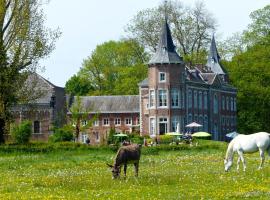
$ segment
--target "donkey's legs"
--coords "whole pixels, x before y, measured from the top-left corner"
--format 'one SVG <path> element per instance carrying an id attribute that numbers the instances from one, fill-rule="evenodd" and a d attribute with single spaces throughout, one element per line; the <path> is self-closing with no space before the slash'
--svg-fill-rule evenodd
<path id="1" fill-rule="evenodd" d="M 238 151 L 238 154 L 243 164 L 243 171 L 247 170 L 246 169 L 246 163 L 244 158 L 243 153 L 242 151 Z"/>
<path id="2" fill-rule="evenodd" d="M 139 167 L 139 163 L 134 163 L 135 176 L 137 177 L 138 175 Z"/>
<path id="3" fill-rule="evenodd" d="M 264 150 L 260 149 L 259 149 L 261 160 L 258 170 L 259 168 L 259 170 L 262 169 L 264 162 L 265 158 L 264 154 Z"/>
<path id="4" fill-rule="evenodd" d="M 125 163 L 124 166 L 124 177 L 126 177 L 127 165 L 127 163 Z"/>
<path id="5" fill-rule="evenodd" d="M 237 162 L 237 171 L 239 171 L 239 166 L 241 159 L 239 155 Z"/>

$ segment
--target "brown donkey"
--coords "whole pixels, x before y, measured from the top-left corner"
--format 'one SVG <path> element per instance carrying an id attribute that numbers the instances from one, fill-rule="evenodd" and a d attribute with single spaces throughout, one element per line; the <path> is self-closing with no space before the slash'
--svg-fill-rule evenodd
<path id="1" fill-rule="evenodd" d="M 117 153 L 114 163 L 114 165 L 111 165 L 107 164 L 112 170 L 112 178 L 114 179 L 120 177 L 120 174 L 122 165 L 124 165 L 124 176 L 126 176 L 127 164 L 134 164 L 135 174 L 135 176 L 138 176 L 139 163 L 141 151 L 141 145 L 135 144 L 131 144 L 133 145 L 124 146 L 120 147 Z"/>

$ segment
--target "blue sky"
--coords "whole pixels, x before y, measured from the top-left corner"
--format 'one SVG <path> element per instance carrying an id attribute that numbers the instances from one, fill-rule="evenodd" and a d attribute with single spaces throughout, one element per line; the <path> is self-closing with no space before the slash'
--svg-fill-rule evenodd
<path id="1" fill-rule="evenodd" d="M 64 86 L 66 82 L 70 77 L 78 72 L 84 59 L 88 57 L 97 45 L 109 40 L 117 40 L 126 35 L 124 29 L 126 25 L 133 17 L 137 12 L 143 9 L 155 7 L 164 1 L 160 0 L 75 0 L 51 0 L 49 4 L 44 6 L 44 11 L 47 16 L 46 25 L 51 28 L 55 28 L 59 27 L 62 33 L 61 37 L 56 44 L 56 48 L 48 58 L 40 62 L 41 66 L 44 67 L 44 71 L 38 71 L 42 76 L 58 86 Z M 217 32 L 220 38 L 225 38 L 229 36 L 233 33 L 241 31 L 247 27 L 250 22 L 249 17 L 249 13 L 270 4 L 270 0 L 204 0 L 206 7 L 214 16 L 217 20 L 218 25 Z M 196 0 L 182 0 L 183 4 L 192 6 Z"/>

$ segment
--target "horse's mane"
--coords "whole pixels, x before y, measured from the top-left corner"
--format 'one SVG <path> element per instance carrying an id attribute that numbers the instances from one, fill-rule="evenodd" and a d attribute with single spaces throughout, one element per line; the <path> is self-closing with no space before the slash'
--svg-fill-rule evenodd
<path id="1" fill-rule="evenodd" d="M 228 159 L 230 157 L 231 159 L 233 152 L 233 146 L 235 142 L 235 139 L 233 139 L 229 144 L 227 149 L 225 159 Z"/>

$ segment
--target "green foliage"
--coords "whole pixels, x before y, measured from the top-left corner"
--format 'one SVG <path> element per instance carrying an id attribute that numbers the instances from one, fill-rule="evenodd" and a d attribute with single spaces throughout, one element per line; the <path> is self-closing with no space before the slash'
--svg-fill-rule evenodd
<path id="1" fill-rule="evenodd" d="M 66 83 L 67 91 L 75 95 L 87 95 L 85 94 L 94 95 L 127 95 L 138 94 L 138 83 L 147 77 L 147 68 L 145 64 L 148 60 L 148 56 L 143 47 L 133 40 L 121 40 L 119 41 L 109 41 L 97 46 L 96 48 L 88 58 L 83 61 L 83 65 L 77 76 L 74 76 Z"/>
<path id="2" fill-rule="evenodd" d="M 129 140 L 133 143 L 139 144 L 143 144 L 144 140 L 144 137 L 140 136 L 139 133 L 131 133 L 133 134 L 129 134 Z"/>
<path id="3" fill-rule="evenodd" d="M 116 139 L 114 136 L 116 133 L 114 128 L 111 128 L 109 132 L 109 135 L 107 141 L 108 146 L 110 144 L 115 144 L 116 143 L 115 139 Z"/>
<path id="4" fill-rule="evenodd" d="M 238 131 L 241 133 L 252 133 L 260 131 L 270 131 L 269 123 L 270 119 L 270 67 L 270 28 L 269 19 L 270 7 L 269 5 L 261 9 L 257 10 L 251 13 L 252 22 L 244 32 L 239 41 L 241 40 L 242 48 L 237 47 L 232 55 L 234 55 L 231 61 L 223 62 L 228 70 L 232 84 L 238 89 L 237 101 L 238 111 Z"/>
<path id="5" fill-rule="evenodd" d="M 20 96 L 18 91 L 24 86 L 25 78 L 25 74 L 30 71 L 34 71 L 37 66 L 39 60 L 48 56 L 54 48 L 55 40 L 60 36 L 59 31 L 54 31 L 45 27 L 45 23 L 43 10 L 41 8 L 42 2 L 39 0 L 30 1 L 30 0 L 18 0 L 14 1 L 0 1 L 1 20 L 0 27 L 2 31 L 0 35 L 0 67 L 1 65 L 0 81 L 0 143 L 4 142 L 3 139 L 3 135 L 5 132 L 5 128 L 12 117 L 10 113 L 10 108 L 20 100 Z M 24 92 L 22 95 L 27 96 Z"/>
<path id="6" fill-rule="evenodd" d="M 54 131 L 53 135 L 50 136 L 49 141 L 52 142 L 59 142 L 72 141 L 74 138 L 73 130 L 69 128 L 71 127 L 68 126 L 66 126 L 62 128 L 58 128 Z"/>
<path id="7" fill-rule="evenodd" d="M 78 96 L 86 95 L 92 90 L 91 85 L 88 80 L 82 77 L 75 75 L 74 75 L 66 82 L 65 87 L 65 91 L 70 94 L 71 94 L 80 95 Z"/>
<path id="8" fill-rule="evenodd" d="M 160 135 L 158 139 L 158 142 L 161 144 L 168 144 L 172 142 L 173 140 L 173 136 L 167 135 Z"/>
<path id="9" fill-rule="evenodd" d="M 32 132 L 32 123 L 29 121 L 24 121 L 19 124 L 14 126 L 12 129 L 11 133 L 12 139 L 13 139 L 15 143 L 20 144 L 25 144 L 29 142 Z"/>

